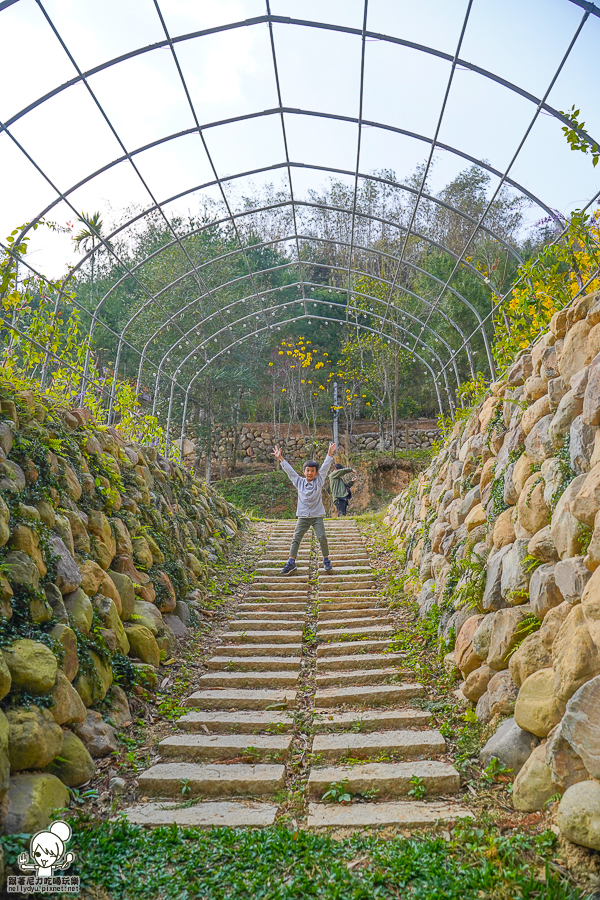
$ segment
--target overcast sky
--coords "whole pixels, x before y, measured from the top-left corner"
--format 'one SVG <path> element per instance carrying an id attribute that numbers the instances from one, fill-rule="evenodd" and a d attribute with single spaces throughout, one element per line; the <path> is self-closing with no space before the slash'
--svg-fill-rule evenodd
<path id="1" fill-rule="evenodd" d="M 73 186 L 114 159 L 156 140 L 194 127 L 194 119 L 169 48 L 149 51 L 91 76 L 88 84 L 117 132 L 113 134 L 84 84 L 75 84 L 13 122 L 8 131 L 48 178 L 44 178 L 5 131 L 0 134 L 0 162 L 3 183 L 0 204 L 0 237 L 40 214 L 63 191 L 77 212 L 100 211 L 107 221 L 116 221 L 131 204 L 143 207 L 214 180 L 212 165 L 197 134 L 177 138 L 133 157 L 146 186 L 127 159 L 73 192 Z M 459 57 L 517 84 L 538 98 L 544 96 L 583 16 L 583 10 L 568 0 L 474 0 Z M 176 51 L 200 125 L 271 108 L 278 104 L 268 26 L 262 23 L 176 43 Z M 277 23 L 273 31 L 283 106 L 357 118 L 359 111 L 361 36 Z M 370 38 L 366 44 L 363 119 L 433 137 L 450 71 L 450 62 L 416 50 Z M 456 70 L 438 140 L 505 170 L 536 111 L 536 105 L 464 67 Z M 0 119 L 5 123 L 43 95 L 76 76 L 76 70 L 35 0 L 19 0 L 0 12 L 3 52 L 0 58 Z M 85 71 L 139 47 L 165 39 L 154 0 L 43 0 L 43 5 L 78 67 Z M 509 175 L 548 205 L 564 213 L 585 205 L 600 188 L 600 167 L 593 169 L 590 157 L 569 150 L 557 120 L 542 112 Z M 467 8 L 467 0 L 369 0 L 367 30 L 400 37 L 454 55 Z M 206 129 L 205 142 L 219 178 L 285 161 L 279 115 Z M 547 101 L 558 110 L 579 106 L 589 133 L 600 141 L 599 18 L 590 15 Z M 353 170 L 357 162 L 357 124 L 288 113 L 285 117 L 290 159 L 299 163 Z M 160 0 L 166 25 L 172 37 L 265 14 L 265 0 Z M 363 129 L 359 170 L 393 169 L 401 180 L 428 157 L 427 143 L 366 125 Z M 271 0 L 272 14 L 362 28 L 364 0 Z M 54 277 L 76 260 L 69 237 L 39 230 L 32 240 L 31 263 Z M 450 152 L 438 150 L 430 187 L 437 191 L 469 163 Z M 321 171 L 295 169 L 292 177 L 296 198 L 328 179 Z M 196 190 L 164 207 L 167 212 L 196 212 L 200 203 Z M 270 182 L 290 190 L 285 169 L 250 179 L 256 188 Z M 76 221 L 74 210 L 61 200 L 47 215 L 60 224 Z M 250 183 L 243 178 L 226 189 L 234 207 Z M 531 212 L 532 222 L 544 215 L 536 209 Z M 203 194 L 219 200 L 217 188 Z"/>

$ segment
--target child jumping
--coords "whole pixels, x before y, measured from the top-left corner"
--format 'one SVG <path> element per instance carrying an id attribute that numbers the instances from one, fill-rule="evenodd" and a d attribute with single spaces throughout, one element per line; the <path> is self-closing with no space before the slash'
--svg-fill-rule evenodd
<path id="1" fill-rule="evenodd" d="M 303 477 L 299 476 L 284 458 L 281 449 L 275 446 L 273 454 L 279 462 L 298 492 L 298 500 L 296 512 L 297 522 L 291 545 L 289 559 L 280 574 L 288 576 L 297 570 L 296 557 L 302 539 L 311 525 L 322 549 L 325 572 L 332 572 L 332 566 L 328 556 L 329 550 L 323 519 L 326 514 L 322 498 L 322 491 L 327 474 L 332 464 L 337 447 L 336 443 L 331 443 L 325 460 L 320 469 L 317 462 L 310 460 L 303 465 Z"/>

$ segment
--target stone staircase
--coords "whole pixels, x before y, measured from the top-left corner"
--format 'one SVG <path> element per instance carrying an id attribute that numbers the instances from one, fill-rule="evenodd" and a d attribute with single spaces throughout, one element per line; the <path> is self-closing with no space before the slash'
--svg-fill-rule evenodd
<path id="1" fill-rule="evenodd" d="M 312 764 L 306 786 L 309 828 L 387 825 L 418 826 L 469 815 L 469 811 L 451 799 L 459 787 L 459 772 L 442 758 L 447 750 L 442 735 L 429 727 L 430 713 L 406 705 L 425 691 L 402 668 L 402 655 L 388 650 L 394 629 L 374 583 L 368 554 L 355 523 L 350 518 L 326 522 L 335 572 L 327 574 L 311 559 L 311 544 L 306 539 L 298 555 L 298 574 L 285 578 L 278 574 L 287 556 L 294 522 L 279 522 L 273 528 L 253 582 L 198 683 L 198 689 L 185 702 L 190 711 L 176 722 L 180 731 L 159 744 L 160 761 L 139 776 L 140 803 L 125 812 L 131 821 L 143 824 L 262 826 L 274 823 L 286 783 L 286 766 L 296 734 L 309 746 L 312 737 Z M 318 581 L 315 668 L 313 622 L 308 623 L 309 601 L 314 611 L 314 575 Z M 355 803 L 322 802 L 333 786 L 334 792 L 352 794 Z M 409 790 L 415 789 L 435 802 L 409 799 Z"/>

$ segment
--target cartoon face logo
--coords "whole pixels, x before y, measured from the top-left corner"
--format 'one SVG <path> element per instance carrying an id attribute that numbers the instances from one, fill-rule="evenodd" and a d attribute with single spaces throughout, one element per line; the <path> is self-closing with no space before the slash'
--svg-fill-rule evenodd
<path id="1" fill-rule="evenodd" d="M 71 851 L 65 853 L 66 845 L 71 838 L 72 830 L 67 823 L 59 821 L 52 824 L 48 830 L 39 832 L 33 836 L 30 842 L 30 849 L 29 854 L 25 853 L 20 854 L 18 861 L 19 867 L 22 871 L 35 870 L 38 878 L 53 877 L 54 871 L 68 868 L 75 859 L 75 855 Z"/>

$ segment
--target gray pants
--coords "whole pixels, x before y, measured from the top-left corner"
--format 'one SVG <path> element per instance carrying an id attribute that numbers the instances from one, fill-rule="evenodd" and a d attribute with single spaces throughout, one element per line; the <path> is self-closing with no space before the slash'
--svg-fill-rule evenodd
<path id="1" fill-rule="evenodd" d="M 324 558 L 328 557 L 329 551 L 328 543 L 326 535 L 323 517 L 298 517 L 290 550 L 290 557 L 295 559 L 300 546 L 301 541 L 308 530 L 312 526 L 315 536 L 318 538 Z"/>

